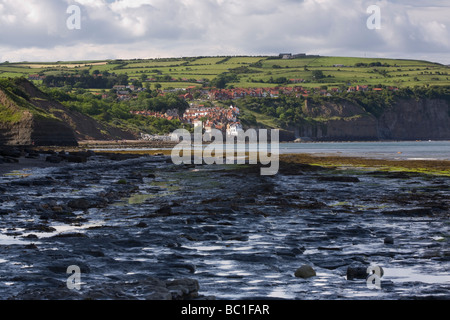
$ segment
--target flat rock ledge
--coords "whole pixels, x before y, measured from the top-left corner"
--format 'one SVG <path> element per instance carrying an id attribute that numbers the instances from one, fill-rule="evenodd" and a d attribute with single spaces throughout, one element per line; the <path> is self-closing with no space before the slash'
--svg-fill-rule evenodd
<path id="1" fill-rule="evenodd" d="M 106 284 L 87 289 L 85 290 L 82 286 L 80 291 L 68 289 L 65 283 L 61 283 L 57 284 L 53 287 L 41 288 L 29 288 L 8 300 L 109 300 L 193 300 L 199 298 L 199 284 L 197 280 L 191 279 L 163 280 L 155 278 L 149 277 L 145 279 L 128 282 Z"/>

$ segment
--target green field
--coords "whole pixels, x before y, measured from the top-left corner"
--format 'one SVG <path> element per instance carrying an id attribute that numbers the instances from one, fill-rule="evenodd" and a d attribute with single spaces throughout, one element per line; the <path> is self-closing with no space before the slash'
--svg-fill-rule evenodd
<path id="1" fill-rule="evenodd" d="M 426 61 L 372 58 L 332 57 L 308 57 L 286 60 L 267 57 L 256 57 L 244 56 L 242 57 L 209 57 L 166 59 L 88 61 L 34 63 L 30 62 L 0 64 L 0 78 L 27 77 L 32 74 L 49 75 L 55 75 L 60 73 L 75 74 L 83 70 L 88 70 L 91 74 L 95 71 L 122 74 L 127 74 L 131 79 L 140 77 L 144 74 L 151 78 L 157 75 L 168 76 L 177 80 L 176 84 L 170 82 L 164 83 L 162 87 L 180 87 L 193 85 L 192 80 L 206 79 L 212 80 L 221 74 L 229 72 L 237 72 L 239 81 L 228 84 L 237 87 L 272 87 L 280 85 L 270 80 L 282 78 L 291 79 L 305 79 L 305 83 L 289 85 L 300 85 L 306 87 L 313 87 L 324 86 L 331 87 L 355 85 L 384 85 L 402 87 L 424 86 L 429 85 L 446 86 L 450 85 L 449 75 L 450 67 Z M 313 71 L 321 70 L 324 76 L 321 80 L 313 78 Z M 370 66 L 371 63 L 379 63 L 383 66 Z"/>

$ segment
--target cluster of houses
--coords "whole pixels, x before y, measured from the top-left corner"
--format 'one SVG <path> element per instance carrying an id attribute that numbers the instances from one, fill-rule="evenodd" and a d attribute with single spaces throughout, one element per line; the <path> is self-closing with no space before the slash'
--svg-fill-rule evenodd
<path id="1" fill-rule="evenodd" d="M 203 105 L 193 106 L 192 104 L 191 108 L 187 109 L 181 117 L 178 113 L 178 110 L 174 109 L 163 113 L 151 111 L 130 111 L 131 114 L 172 120 L 177 119 L 184 123 L 193 125 L 195 129 L 200 126 L 207 132 L 211 132 L 213 128 L 219 130 L 229 135 L 234 136 L 238 134 L 238 130 L 242 130 L 242 126 L 238 118 L 240 114 L 239 108 L 232 106 L 228 108 L 217 107 L 206 107 Z"/>
<path id="2" fill-rule="evenodd" d="M 185 123 L 193 124 L 194 128 L 202 126 L 205 132 L 210 132 L 214 129 L 222 131 L 229 135 L 237 135 L 238 130 L 242 129 L 242 125 L 238 119 L 240 112 L 239 108 L 232 106 L 228 108 L 214 107 L 207 107 L 200 105 L 200 106 L 188 108 L 184 114 L 182 121 Z"/>
<path id="3" fill-rule="evenodd" d="M 130 114 L 158 118 L 162 119 L 173 120 L 177 119 L 182 120 L 179 115 L 177 109 L 171 109 L 169 110 L 168 110 L 164 113 L 152 111 L 145 110 L 137 111 L 130 111 Z"/>
<path id="4" fill-rule="evenodd" d="M 387 87 L 386 89 L 380 88 L 372 88 L 367 85 L 358 85 L 356 86 L 351 86 L 346 89 L 338 88 L 336 87 L 327 89 L 317 88 L 312 88 L 308 89 L 300 86 L 288 87 L 262 88 L 244 88 L 222 89 L 212 89 L 207 92 L 207 95 L 210 100 L 232 100 L 244 98 L 248 96 L 259 98 L 275 98 L 281 95 L 294 95 L 298 97 L 302 96 L 307 97 L 310 95 L 319 95 L 328 96 L 345 91 L 350 92 L 362 91 L 364 92 L 372 90 L 375 91 L 380 91 L 385 90 L 396 91 L 399 89 L 395 87 Z"/>
<path id="5" fill-rule="evenodd" d="M 35 80 L 33 81 L 43 80 L 47 77 L 42 75 L 36 74 L 32 74 L 28 76 L 28 80 Z"/>
<path id="6" fill-rule="evenodd" d="M 139 87 L 132 85 L 114 85 L 112 90 L 116 90 L 116 95 L 118 100 L 120 101 L 129 100 L 133 97 L 132 93 L 138 93 L 144 91 L 145 89 L 141 87 Z M 102 98 L 104 99 L 108 97 L 108 95 L 103 93 Z"/>

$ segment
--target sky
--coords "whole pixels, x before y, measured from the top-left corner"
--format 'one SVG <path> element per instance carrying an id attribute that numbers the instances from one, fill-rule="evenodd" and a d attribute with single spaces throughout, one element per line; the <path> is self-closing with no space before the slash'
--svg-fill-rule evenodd
<path id="1" fill-rule="evenodd" d="M 244 55 L 276 55 L 280 53 L 303 53 L 333 56 L 373 57 L 418 59 L 450 64 L 450 0 L 223 0 L 0 0 L 0 62 L 45 61 L 64 61 L 207 56 Z M 370 23 L 379 22 L 379 29 L 368 28 L 368 19 Z M 67 9 L 73 4 L 80 9 L 79 14 Z M 379 7 L 379 15 L 373 11 L 366 11 L 372 5 Z M 72 26 L 79 21 L 79 29 Z"/>

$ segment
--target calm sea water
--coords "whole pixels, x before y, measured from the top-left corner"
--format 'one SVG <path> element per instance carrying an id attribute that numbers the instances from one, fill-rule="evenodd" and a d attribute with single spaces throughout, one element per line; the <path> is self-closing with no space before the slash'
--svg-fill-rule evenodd
<path id="1" fill-rule="evenodd" d="M 403 142 L 331 142 L 309 143 L 280 143 L 279 148 L 280 154 L 299 153 L 322 155 L 347 156 L 386 159 L 419 160 L 450 160 L 450 141 L 405 141 Z M 151 151 L 162 150 L 159 148 L 115 148 L 113 149 L 96 149 L 93 151 L 100 151 L 104 150 L 115 151 Z M 237 150 L 248 150 L 258 150 L 258 146 L 253 144 L 247 145 L 238 144 Z M 226 150 L 225 144 L 222 150 Z M 194 146 L 194 148 L 199 148 L 199 146 Z M 268 148 L 270 152 L 270 143 Z"/>
<path id="2" fill-rule="evenodd" d="M 450 160 L 450 141 L 410 141 L 406 142 L 347 142 L 301 143 L 284 143 L 280 144 L 280 154 L 293 153 L 298 153 L 321 154 L 345 156 L 353 156 L 386 159 L 394 159 L 413 160 L 417 159 L 436 160 Z"/>

